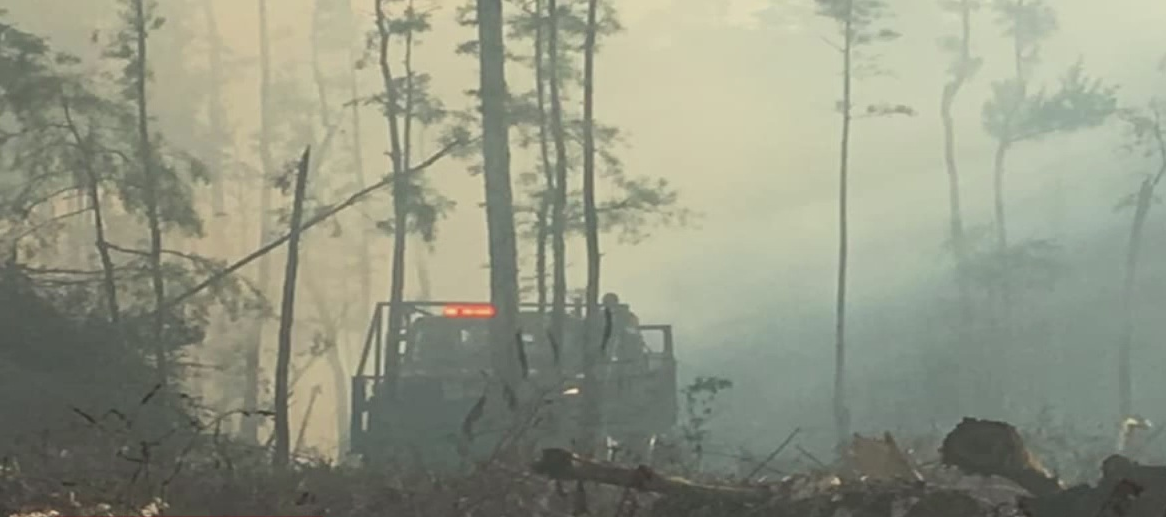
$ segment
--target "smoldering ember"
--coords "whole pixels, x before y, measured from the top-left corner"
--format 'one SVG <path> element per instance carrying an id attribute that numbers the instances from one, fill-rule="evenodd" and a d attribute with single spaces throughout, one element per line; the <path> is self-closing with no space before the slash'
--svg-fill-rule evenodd
<path id="1" fill-rule="evenodd" d="M 1060 517 L 1161 517 L 1166 514 L 1166 374 L 1166 221 L 1159 206 L 1166 169 L 1166 2 L 997 0 L 5 0 L 0 1 L 0 517 L 169 516 Z"/>

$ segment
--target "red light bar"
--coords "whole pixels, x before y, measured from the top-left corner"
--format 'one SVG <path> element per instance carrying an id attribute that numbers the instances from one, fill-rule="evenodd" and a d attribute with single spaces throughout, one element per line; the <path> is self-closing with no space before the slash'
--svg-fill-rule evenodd
<path id="1" fill-rule="evenodd" d="M 491 304 L 453 304 L 444 306 L 442 312 L 443 316 L 450 318 L 463 318 L 486 319 L 493 318 L 496 314 L 496 308 Z"/>

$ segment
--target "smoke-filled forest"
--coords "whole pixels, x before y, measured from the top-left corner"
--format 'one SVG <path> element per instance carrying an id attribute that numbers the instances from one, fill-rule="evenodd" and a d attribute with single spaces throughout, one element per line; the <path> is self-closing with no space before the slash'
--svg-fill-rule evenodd
<path id="1" fill-rule="evenodd" d="M 927 0 L 628 0 L 2 0 L 0 12 L 0 509 L 7 515 L 658 515 L 1161 516 L 1166 510 L 1165 398 L 1166 268 L 1166 185 L 1166 4 L 1144 0 Z"/>

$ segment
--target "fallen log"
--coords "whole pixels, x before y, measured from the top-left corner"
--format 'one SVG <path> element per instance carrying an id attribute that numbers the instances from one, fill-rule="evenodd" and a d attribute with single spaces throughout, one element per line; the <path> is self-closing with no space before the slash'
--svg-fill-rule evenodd
<path id="1" fill-rule="evenodd" d="M 738 487 L 700 484 L 680 477 L 662 475 L 643 465 L 628 467 L 609 462 L 588 459 L 563 449 L 543 449 L 540 459 L 530 467 L 532 472 L 555 480 L 566 481 L 586 481 L 660 494 L 726 500 L 743 503 L 764 502 L 774 495 L 767 487 Z"/>
<path id="2" fill-rule="evenodd" d="M 652 515 L 675 517 L 707 517 L 729 515 L 748 515 L 752 517 L 828 517 L 844 513 L 854 517 L 884 517 L 891 514 L 911 517 L 978 517 L 997 514 L 990 497 L 980 488 L 935 485 L 934 474 L 922 477 L 888 435 L 881 440 L 857 437 L 848 454 L 850 475 L 844 480 L 831 474 L 796 475 L 768 485 L 728 485 L 706 484 L 662 474 L 646 466 L 627 466 L 585 458 L 562 449 L 546 449 L 531 469 L 537 474 L 559 481 L 591 482 L 662 495 L 652 506 Z M 1010 507 L 1030 517 L 1161 517 L 1166 511 L 1166 467 L 1142 465 L 1120 455 L 1112 455 L 1102 464 L 1098 483 L 1066 488 L 1026 447 L 1017 429 L 1004 422 L 966 418 L 946 436 L 940 450 L 943 464 L 962 470 L 964 476 L 994 476 L 1007 479 L 1019 487 Z"/>
<path id="3" fill-rule="evenodd" d="M 678 477 L 663 475 L 646 466 L 631 467 L 585 458 L 562 449 L 543 449 L 541 458 L 530 467 L 534 473 L 559 481 L 590 482 L 657 494 L 663 496 L 651 505 L 652 516 L 685 517 L 707 517 L 729 515 L 748 515 L 752 517 L 827 517 L 845 513 L 855 517 L 882 517 L 891 514 L 891 508 L 902 508 L 908 517 L 979 517 L 988 514 L 989 506 L 969 495 L 953 490 L 932 488 L 922 483 L 897 480 L 879 480 L 844 483 L 835 475 L 792 476 L 779 483 L 763 486 L 751 485 L 733 486 L 704 484 Z M 942 509 L 942 514 L 933 513 Z"/>

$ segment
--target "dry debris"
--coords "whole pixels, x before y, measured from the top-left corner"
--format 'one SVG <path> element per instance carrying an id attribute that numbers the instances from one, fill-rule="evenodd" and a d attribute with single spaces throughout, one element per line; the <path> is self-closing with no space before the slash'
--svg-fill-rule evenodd
<path id="1" fill-rule="evenodd" d="M 1067 488 L 1057 477 L 1049 473 L 1025 445 L 1020 433 L 1008 423 L 966 418 L 944 438 L 940 452 L 942 464 L 930 469 L 917 466 L 888 432 L 879 440 L 856 435 L 846 450 L 837 472 L 794 475 L 775 483 L 759 485 L 716 485 L 664 475 L 644 465 L 631 467 L 584 458 L 561 449 L 547 449 L 532 467 L 534 473 L 559 481 L 590 482 L 657 494 L 650 515 L 676 517 L 720 517 L 728 515 L 758 517 L 978 517 L 1011 515 L 1033 517 L 1161 517 L 1166 511 L 1166 467 L 1140 465 L 1120 455 L 1110 456 L 1102 465 L 1098 483 Z"/>
<path id="2" fill-rule="evenodd" d="M 264 468 L 213 468 L 211 463 L 194 463 L 166 490 L 163 500 L 104 504 L 98 499 L 116 495 L 106 486 L 73 476 L 67 486 L 47 469 L 39 475 L 14 467 L 0 470 L 0 516 L 148 514 L 154 504 L 170 513 L 190 515 L 326 515 L 337 517 L 364 515 L 534 516 L 605 515 L 624 517 L 1159 517 L 1166 515 L 1166 466 L 1142 465 L 1122 455 L 1110 455 L 1099 467 L 1096 482 L 1069 487 L 1043 467 L 1013 426 L 1002 422 L 966 418 L 942 440 L 936 463 L 920 463 L 888 434 L 875 438 L 854 435 L 837 465 L 794 475 L 772 482 L 706 482 L 668 475 L 649 467 L 594 460 L 560 449 L 545 449 L 528 473 L 508 461 L 493 462 L 466 476 L 438 477 L 430 474 L 306 465 L 280 474 Z"/>
<path id="3" fill-rule="evenodd" d="M 887 432 L 881 440 L 868 438 L 855 434 L 845 453 L 843 460 L 847 470 L 855 475 L 869 479 L 919 481 L 923 479 L 909 456 L 902 451 L 891 434 Z"/>

